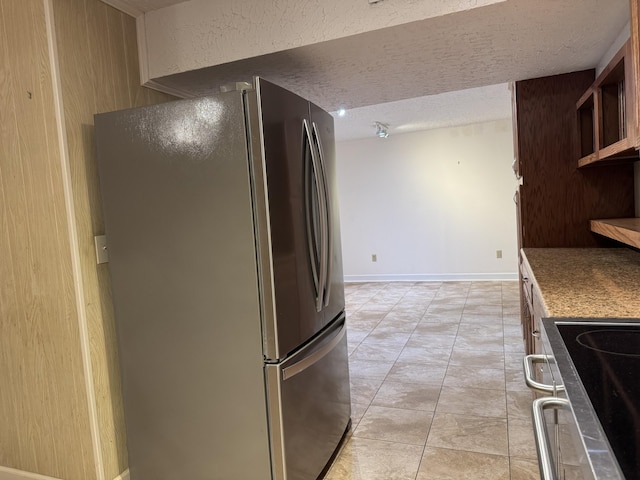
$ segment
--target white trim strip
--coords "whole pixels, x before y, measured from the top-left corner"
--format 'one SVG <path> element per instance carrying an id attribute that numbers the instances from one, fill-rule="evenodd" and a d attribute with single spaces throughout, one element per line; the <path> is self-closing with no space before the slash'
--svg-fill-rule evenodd
<path id="1" fill-rule="evenodd" d="M 146 16 L 143 14 L 136 17 L 136 26 L 137 44 L 138 52 L 140 84 L 144 86 L 150 80 L 149 75 L 148 58 L 148 54 L 146 36 Z"/>
<path id="2" fill-rule="evenodd" d="M 32 480 L 61 480 L 56 478 L 42 475 L 34 473 L 9 468 L 0 466 L 0 480 L 23 480 L 27 479 Z"/>
<path id="3" fill-rule="evenodd" d="M 0 480 L 62 480 L 57 478 L 46 476 L 30 472 L 23 471 L 0 466 Z M 127 469 L 113 480 L 130 480 L 129 470 Z"/>
<path id="4" fill-rule="evenodd" d="M 165 86 L 158 82 L 151 79 L 141 85 L 176 97 L 183 99 L 192 98 L 198 97 L 194 93 L 183 90 Z"/>
<path id="5" fill-rule="evenodd" d="M 97 480 L 105 480 L 96 403 L 94 379 L 92 371 L 90 345 L 86 311 L 84 303 L 84 294 L 76 219 L 73 198 L 71 174 L 63 102 L 63 98 L 60 75 L 53 8 L 53 0 L 43 0 L 45 13 L 48 41 L 54 104 L 57 120 L 57 128 L 61 165 L 61 170 L 68 223 L 70 248 L 78 321 L 80 343 L 85 381 L 89 422 Z"/>
<path id="6" fill-rule="evenodd" d="M 102 2 L 111 6 L 129 15 L 134 17 L 138 17 L 144 14 L 142 11 L 130 5 L 126 2 L 121 0 L 101 0 Z"/>
<path id="7" fill-rule="evenodd" d="M 518 273 L 454 273 L 450 274 L 391 274 L 369 275 L 344 275 L 344 283 L 365 282 L 414 282 L 421 281 L 425 282 L 468 281 L 509 281 L 518 279 Z"/>

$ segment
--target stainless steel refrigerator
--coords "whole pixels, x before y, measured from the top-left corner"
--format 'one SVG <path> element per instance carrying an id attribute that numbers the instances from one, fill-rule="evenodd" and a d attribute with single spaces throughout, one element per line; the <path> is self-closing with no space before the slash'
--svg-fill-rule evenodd
<path id="1" fill-rule="evenodd" d="M 258 77 L 249 89 L 95 116 L 95 130 L 119 353 L 131 480 L 314 480 L 321 475 L 347 429 L 351 418 L 340 238 L 335 181 L 335 149 L 332 117 L 314 104 Z"/>

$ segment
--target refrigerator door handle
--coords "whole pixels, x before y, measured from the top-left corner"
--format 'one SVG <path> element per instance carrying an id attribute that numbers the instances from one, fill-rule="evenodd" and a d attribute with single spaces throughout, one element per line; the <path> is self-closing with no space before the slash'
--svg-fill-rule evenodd
<path id="1" fill-rule="evenodd" d="M 326 222 L 326 228 L 323 237 L 324 243 L 326 276 L 323 286 L 324 292 L 323 297 L 324 299 L 323 306 L 328 306 L 330 297 L 331 267 L 332 260 L 332 234 L 331 230 L 332 226 L 330 197 L 329 194 L 327 178 L 321 139 L 316 123 L 312 121 L 312 131 L 314 142 L 318 152 L 319 162 L 323 188 L 324 206 Z"/>
<path id="2" fill-rule="evenodd" d="M 321 180 L 318 162 L 307 120 L 303 119 L 303 150 L 305 177 L 305 196 L 306 230 L 309 256 L 316 296 L 316 311 L 320 312 L 323 307 L 325 264 L 323 253 L 324 248 L 322 240 L 325 228 L 324 223 L 323 204 Z M 317 207 L 319 220 L 318 233 L 316 230 L 314 202 L 311 183 L 315 185 L 316 196 L 315 200 Z M 319 249 L 316 243 L 316 233 L 320 235 Z"/>
<path id="3" fill-rule="evenodd" d="M 282 377 L 283 381 L 291 378 L 299 374 L 319 361 L 334 349 L 336 345 L 338 345 L 346 333 L 346 326 L 343 324 L 332 340 L 308 356 L 287 367 L 283 368 L 282 373 Z"/>

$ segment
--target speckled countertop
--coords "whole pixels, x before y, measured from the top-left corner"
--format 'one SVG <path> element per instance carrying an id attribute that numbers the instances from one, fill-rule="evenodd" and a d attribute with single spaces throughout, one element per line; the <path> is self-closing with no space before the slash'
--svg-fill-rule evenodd
<path id="1" fill-rule="evenodd" d="M 546 311 L 544 316 L 557 317 L 625 317 L 640 317 L 640 253 L 624 248 L 524 248 L 523 261 L 527 262 L 538 286 Z"/>

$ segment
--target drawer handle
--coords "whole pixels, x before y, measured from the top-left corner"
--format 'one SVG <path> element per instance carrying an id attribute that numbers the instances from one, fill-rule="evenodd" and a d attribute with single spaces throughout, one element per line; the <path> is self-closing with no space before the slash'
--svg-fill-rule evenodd
<path id="1" fill-rule="evenodd" d="M 547 355 L 537 354 L 531 354 L 524 357 L 523 362 L 524 376 L 526 385 L 532 390 L 539 393 L 547 395 L 552 395 L 559 391 L 564 391 L 564 385 L 549 385 L 536 381 L 533 373 L 534 369 L 534 364 L 537 363 L 545 362 L 553 357 Z"/>
<path id="2" fill-rule="evenodd" d="M 542 398 L 534 400 L 532 406 L 532 410 L 533 426 L 537 452 L 541 480 L 557 480 L 557 476 L 551 451 L 551 447 L 545 421 L 544 410 L 551 408 L 555 409 L 570 408 L 570 402 L 566 399 L 554 397 Z"/>

